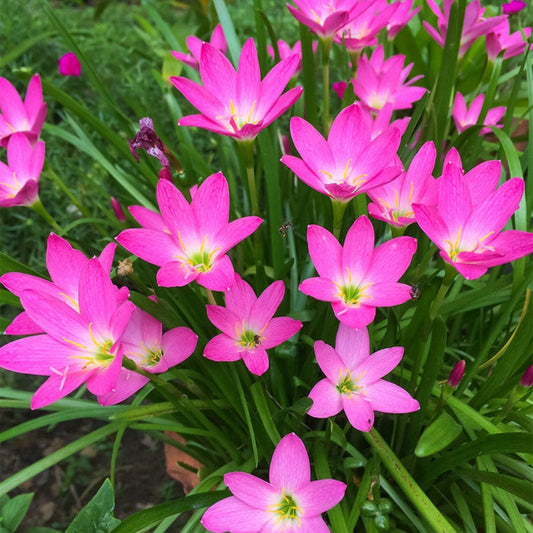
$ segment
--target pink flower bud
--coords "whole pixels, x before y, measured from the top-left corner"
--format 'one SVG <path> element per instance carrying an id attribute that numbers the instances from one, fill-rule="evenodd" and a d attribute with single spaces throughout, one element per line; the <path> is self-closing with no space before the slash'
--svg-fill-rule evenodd
<path id="1" fill-rule="evenodd" d="M 122 208 L 119 202 L 116 198 L 112 197 L 110 199 L 112 208 L 116 217 L 119 222 L 124 222 L 126 221 L 126 217 Z"/>
<path id="2" fill-rule="evenodd" d="M 58 65 L 59 73 L 64 76 L 74 76 L 78 77 L 81 73 L 81 65 L 79 61 L 74 52 L 68 52 L 61 57 L 58 61 Z"/>
<path id="3" fill-rule="evenodd" d="M 169 167 L 167 166 L 163 166 L 160 170 L 158 174 L 159 180 L 164 179 L 170 181 L 172 184 L 172 174 Z"/>
<path id="4" fill-rule="evenodd" d="M 348 84 L 346 82 L 340 81 L 332 84 L 332 88 L 336 93 L 340 100 L 342 100 L 343 96 Z"/>
<path id="5" fill-rule="evenodd" d="M 527 5 L 526 3 L 520 0 L 513 0 L 510 2 L 502 5 L 502 12 L 505 14 L 514 14 L 524 9 Z"/>
<path id="6" fill-rule="evenodd" d="M 465 364 L 466 364 L 465 360 L 459 360 L 456 364 L 450 374 L 448 381 L 448 385 L 453 388 L 458 386 L 464 374 L 465 370 Z"/>
<path id="7" fill-rule="evenodd" d="M 533 384 L 533 365 L 531 365 L 524 373 L 521 378 L 520 381 L 520 385 L 523 387 L 528 388 L 532 386 Z"/>

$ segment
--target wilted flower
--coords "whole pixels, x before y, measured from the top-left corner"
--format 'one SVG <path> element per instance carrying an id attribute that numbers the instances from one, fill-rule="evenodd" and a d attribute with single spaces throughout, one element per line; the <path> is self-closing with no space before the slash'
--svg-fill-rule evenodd
<path id="1" fill-rule="evenodd" d="M 46 116 L 47 108 L 46 103 L 43 102 L 41 82 L 39 75 L 35 74 L 29 82 L 24 102 L 21 99 L 18 93 L 11 83 L 6 78 L 0 78 L 0 146 L 7 147 L 7 142 L 10 136 L 17 132 L 24 133 L 27 137 L 31 144 L 35 144 L 39 136 Z"/>
<path id="2" fill-rule="evenodd" d="M 78 77 L 81 73 L 81 65 L 77 57 L 74 52 L 68 52 L 61 57 L 58 61 L 58 69 L 60 74 L 64 76 L 73 76 Z"/>
<path id="3" fill-rule="evenodd" d="M 343 498 L 346 488 L 345 483 L 331 479 L 310 481 L 310 463 L 304 444 L 295 434 L 291 433 L 282 438 L 275 449 L 270 465 L 269 482 L 244 472 L 232 472 L 224 475 L 224 481 L 233 495 L 218 502 L 209 508 L 202 517 L 202 525 L 209 531 L 217 533 L 266 532 L 279 533 L 312 532 L 321 533 L 329 530 L 320 514 L 335 506 Z"/>
<path id="4" fill-rule="evenodd" d="M 301 322 L 288 317 L 273 317 L 283 298 L 285 290 L 283 280 L 276 281 L 266 288 L 260 296 L 256 297 L 252 287 L 236 274 L 233 286 L 225 291 L 225 297 L 226 307 L 207 305 L 207 314 L 211 322 L 223 332 L 210 340 L 204 350 L 204 356 L 214 361 L 235 361 L 242 359 L 252 374 L 261 375 L 268 369 L 269 361 L 266 350 L 274 347 L 284 342 L 296 333 L 302 326 Z"/>
<path id="5" fill-rule="evenodd" d="M 419 403 L 406 391 L 397 385 L 381 378 L 392 371 L 400 362 L 404 351 L 402 347 L 385 348 L 371 355 L 367 328 L 353 329 L 340 323 L 337 334 L 335 349 L 321 341 L 315 342 L 314 348 L 317 361 L 326 378 L 318 382 L 308 396 L 313 400 L 313 404 L 307 414 L 316 418 L 325 418 L 336 415 L 343 409 L 351 425 L 361 431 L 370 431 L 374 423 L 374 411 L 389 413 L 408 413 L 419 409 Z"/>
<path id="6" fill-rule="evenodd" d="M 133 140 L 129 140 L 130 150 L 138 163 L 139 161 L 139 157 L 137 153 L 138 148 L 146 150 L 148 154 L 158 159 L 163 167 L 169 167 L 169 162 L 164 152 L 165 146 L 154 130 L 153 122 L 150 117 L 145 117 L 139 120 L 140 130 L 136 134 Z"/>

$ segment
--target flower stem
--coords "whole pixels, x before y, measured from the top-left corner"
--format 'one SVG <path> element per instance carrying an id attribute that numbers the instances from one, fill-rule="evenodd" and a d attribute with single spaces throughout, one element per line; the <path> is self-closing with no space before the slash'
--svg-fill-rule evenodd
<path id="1" fill-rule="evenodd" d="M 455 529 L 440 512 L 422 490 L 376 429 L 372 428 L 369 432 L 362 433 L 368 442 L 376 451 L 385 467 L 387 468 L 404 493 L 411 501 L 420 513 L 428 522 L 432 527 L 435 532 L 444 533 L 454 533 Z"/>
<path id="2" fill-rule="evenodd" d="M 329 57 L 332 44 L 332 37 L 321 40 L 322 58 L 323 91 L 323 123 L 324 135 L 328 134 L 330 126 L 329 107 Z"/>
<path id="3" fill-rule="evenodd" d="M 431 306 L 430 311 L 430 320 L 432 321 L 435 319 L 447 293 L 455 278 L 458 272 L 450 265 L 446 263 L 445 266 L 445 274 L 438 292 Z"/>
<path id="4" fill-rule="evenodd" d="M 333 217 L 333 233 L 336 239 L 339 240 L 342 228 L 343 219 L 345 211 L 348 205 L 348 202 L 344 202 L 333 200 L 332 199 Z"/>
<path id="5" fill-rule="evenodd" d="M 254 164 L 253 149 L 253 140 L 249 141 L 238 142 L 242 154 L 246 170 L 251 208 L 251 214 L 255 216 L 259 216 L 259 208 L 257 190 L 256 185 Z"/>
<path id="6" fill-rule="evenodd" d="M 212 291 L 210 289 L 206 289 L 207 301 L 208 299 L 209 304 L 213 305 L 217 305 L 217 303 L 214 296 Z"/>
<path id="7" fill-rule="evenodd" d="M 62 228 L 59 225 L 46 209 L 42 203 L 40 199 L 37 199 L 35 203 L 30 206 L 33 210 L 41 216 L 60 236 L 63 232 Z"/>

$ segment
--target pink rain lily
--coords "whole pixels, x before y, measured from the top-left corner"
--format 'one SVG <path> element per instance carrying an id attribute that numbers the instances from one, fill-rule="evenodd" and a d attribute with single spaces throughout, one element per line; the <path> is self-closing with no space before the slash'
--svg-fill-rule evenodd
<path id="1" fill-rule="evenodd" d="M 361 52 L 366 46 L 374 46 L 378 44 L 378 35 L 381 30 L 387 26 L 391 16 L 396 9 L 393 5 L 389 5 L 386 0 L 373 0 L 364 11 L 361 12 L 340 30 L 335 35 L 334 42 L 343 45 L 350 53 Z"/>
<path id="2" fill-rule="evenodd" d="M 506 18 L 491 30 L 486 37 L 486 42 L 487 54 L 490 61 L 494 62 L 499 54 L 503 51 L 503 59 L 507 59 L 522 54 L 525 49 L 531 34 L 531 27 L 525 27 L 511 34 L 509 24 L 509 20 Z"/>
<path id="3" fill-rule="evenodd" d="M 347 202 L 355 196 L 392 179 L 402 171 L 396 155 L 401 136 L 400 131 L 395 128 L 386 128 L 376 139 L 372 138 L 373 121 L 371 115 L 358 105 L 354 104 L 343 109 L 332 123 L 327 142 L 311 124 L 299 117 L 292 117 L 290 127 L 292 139 L 302 159 L 286 154 L 281 159 L 302 181 L 314 189 L 336 201 Z"/>
<path id="4" fill-rule="evenodd" d="M 38 182 L 45 158 L 45 143 L 41 141 L 36 142 L 33 146 L 24 133 L 15 133 L 8 138 L 7 145 L 7 165 L 0 161 L 0 207 L 25 206 L 31 206 L 38 201 Z"/>
<path id="5" fill-rule="evenodd" d="M 483 17 L 485 9 L 481 7 L 480 0 L 473 0 L 467 3 L 464 18 L 462 33 L 460 42 L 459 57 L 462 57 L 474 42 L 480 37 L 489 33 L 489 31 L 506 18 L 506 15 L 501 15 L 487 19 Z M 437 17 L 437 30 L 426 21 L 423 21 L 423 25 L 431 37 L 442 47 L 444 47 L 447 31 L 451 6 L 455 0 L 443 0 L 443 12 L 434 0 L 427 0 L 428 5 Z"/>
<path id="6" fill-rule="evenodd" d="M 204 350 L 204 357 L 216 361 L 235 361 L 242 359 L 252 374 L 261 375 L 269 368 L 269 362 L 267 350 L 284 342 L 300 330 L 302 326 L 302 322 L 286 317 L 273 317 L 283 298 L 285 291 L 283 281 L 279 280 L 267 287 L 260 296 L 256 297 L 252 287 L 236 274 L 234 283 L 225 293 L 226 307 L 207 305 L 207 314 L 210 321 L 223 332 L 210 340 Z"/>
<path id="7" fill-rule="evenodd" d="M 420 10 L 421 6 L 411 10 L 413 4 L 413 0 L 402 0 L 400 1 L 396 1 L 392 4 L 395 8 L 389 19 L 387 26 L 387 36 L 388 40 L 393 40 L 396 36 Z"/>
<path id="8" fill-rule="evenodd" d="M 352 80 L 354 92 L 359 99 L 372 110 L 377 111 L 383 108 L 386 104 L 390 104 L 393 110 L 412 108 L 412 103 L 422 98 L 426 91 L 424 87 L 410 86 L 423 76 L 417 76 L 406 82 L 408 76 L 414 64 L 404 67 L 405 56 L 400 54 L 395 55 L 388 59 L 384 60 L 383 46 L 379 45 L 368 59 L 364 54 L 359 61 L 356 78 Z"/>
<path id="9" fill-rule="evenodd" d="M 321 341 L 315 342 L 314 348 L 317 361 L 326 378 L 318 382 L 308 396 L 313 400 L 313 404 L 307 414 L 316 418 L 326 418 L 334 416 L 343 410 L 352 426 L 361 431 L 370 431 L 374 423 L 374 411 L 386 413 L 405 413 L 419 410 L 419 403 L 409 393 L 397 385 L 381 378 L 389 373 L 400 363 L 404 351 L 403 347 L 386 348 L 370 355 L 369 338 L 366 328 L 356 330 L 340 323 L 336 338 L 335 349 Z"/>
<path id="10" fill-rule="evenodd" d="M 433 178 L 432 173 L 436 156 L 436 151 L 433 142 L 429 141 L 423 145 L 413 159 L 408 170 L 403 172 L 396 178 L 386 184 L 368 191 L 368 195 L 372 201 L 368 206 L 368 211 L 371 216 L 397 227 L 403 227 L 416 221 L 412 207 L 412 203 L 421 203 L 425 205 L 436 205 L 438 196 L 438 181 Z"/>
<path id="11" fill-rule="evenodd" d="M 160 180 L 157 186 L 157 199 L 161 214 L 161 220 L 146 210 L 137 210 L 149 223 L 146 227 L 126 230 L 120 233 L 116 239 L 124 248 L 148 262 L 160 266 L 157 276 L 157 283 L 164 287 L 184 286 L 196 280 L 198 284 L 215 291 L 224 291 L 233 284 L 234 274 L 233 266 L 227 254 L 230 249 L 254 232 L 262 221 L 259 217 L 252 216 L 240 218 L 229 223 L 229 191 L 227 181 L 221 172 L 209 176 L 200 186 L 190 204 L 179 190 L 168 180 Z"/>
<path id="12" fill-rule="evenodd" d="M 120 338 L 120 342 L 124 356 L 136 363 L 139 367 L 150 373 L 161 373 L 182 362 L 194 352 L 197 341 L 197 335 L 187 327 L 177 327 L 163 333 L 161 322 L 139 308 L 135 308 L 124 332 Z M 129 397 L 146 384 L 150 379 L 124 367 L 120 369 L 115 387 L 112 391 L 97 398 L 101 405 L 110 405 L 118 403 Z"/>
<path id="13" fill-rule="evenodd" d="M 452 110 L 452 116 L 458 132 L 460 133 L 471 127 L 476 125 L 484 102 L 484 94 L 480 94 L 473 100 L 469 109 L 467 108 L 464 97 L 460 92 L 457 92 L 455 98 Z M 483 122 L 483 126 L 494 126 L 500 128 L 504 126 L 498 123 L 505 113 L 506 108 L 501 106 L 490 109 L 487 113 Z M 480 130 L 480 136 L 491 132 L 490 127 L 485 127 Z"/>
<path id="14" fill-rule="evenodd" d="M 48 405 L 62 398 L 85 382 L 90 392 L 99 397 L 108 394 L 116 388 L 122 360 L 122 350 L 117 342 L 124 331 L 134 309 L 134 304 L 129 301 L 117 302 L 116 289 L 98 259 L 92 258 L 87 263 L 80 275 L 79 284 L 79 312 L 60 299 L 31 289 L 21 291 L 20 300 L 29 317 L 47 333 L 18 339 L 0 348 L 0 368 L 22 373 L 49 376 L 32 397 L 31 406 L 34 409 Z"/>
<path id="15" fill-rule="evenodd" d="M 519 178 L 512 178 L 497 188 L 501 172 L 501 163 L 497 161 L 488 161 L 477 166 L 464 175 L 453 154 L 445 163 L 440 183 L 438 203 L 436 207 L 413 204 L 416 221 L 421 228 L 440 250 L 441 257 L 467 279 L 475 279 L 481 276 L 492 266 L 504 264 L 533 252 L 533 233 L 515 230 L 502 231 L 512 214 L 517 210 L 524 191 L 524 181 Z"/>
<path id="16" fill-rule="evenodd" d="M 265 128 L 292 106 L 302 93 L 302 87 L 295 87 L 282 95 L 282 92 L 298 67 L 300 56 L 295 54 L 281 61 L 261 81 L 261 76 L 256 47 L 252 38 L 243 45 L 237 71 L 223 53 L 207 42 L 202 45 L 199 68 L 203 86 L 182 77 L 170 77 L 171 81 L 187 100 L 201 112 L 201 114 L 185 116 L 179 120 L 178 125 L 199 127 L 217 133 L 233 137 L 239 141 L 251 141 Z"/>
<path id="17" fill-rule="evenodd" d="M 7 290 L 20 297 L 23 291 L 29 289 L 41 294 L 59 299 L 79 313 L 79 286 L 81 274 L 90 260 L 80 251 L 75 249 L 64 239 L 55 234 L 51 233 L 47 241 L 46 264 L 51 281 L 32 275 L 16 272 L 9 272 L 0 277 L 0 281 Z M 23 310 L 5 330 L 5 334 L 16 335 L 24 335 L 42 333 L 43 329 L 29 317 L 27 313 Z M 109 273 L 112 265 L 116 244 L 110 242 L 99 255 L 98 260 L 105 273 Z M 129 294 L 127 288 L 114 287 L 115 295 L 118 304 L 126 300 Z"/>
<path id="18" fill-rule="evenodd" d="M 0 146 L 7 147 L 7 142 L 10 136 L 17 132 L 23 132 L 34 145 L 39 137 L 46 116 L 47 108 L 46 103 L 43 102 L 41 82 L 39 75 L 35 74 L 29 82 L 25 98 L 23 102 L 18 93 L 11 83 L 6 79 L 0 77 Z"/>
<path id="19" fill-rule="evenodd" d="M 269 482 L 244 472 L 232 472 L 224 475 L 224 482 L 233 495 L 216 503 L 205 512 L 202 519 L 202 525 L 209 531 L 217 533 L 250 533 L 254 532 L 275 533 L 328 533 L 330 530 L 320 515 L 333 507 L 342 500 L 346 489 L 345 483 L 332 479 L 325 479 L 310 481 L 310 462 L 304 445 L 300 438 L 292 433 L 282 438 L 273 453 L 269 471 Z"/>
<path id="20" fill-rule="evenodd" d="M 302 68 L 301 57 L 302 57 L 301 45 L 301 41 L 297 41 L 292 47 L 282 39 L 277 40 L 277 47 L 280 59 L 282 60 L 287 58 L 293 55 L 298 55 L 300 58 L 300 60 L 294 72 L 293 77 L 294 78 L 299 74 Z M 275 50 L 271 45 L 267 45 L 267 52 L 269 56 L 273 59 L 275 59 Z M 317 41 L 313 41 L 312 46 L 313 53 L 315 53 L 318 45 Z"/>
<path id="21" fill-rule="evenodd" d="M 502 5 L 502 12 L 505 14 L 513 14 L 517 13 L 527 7 L 527 3 L 521 0 L 511 0 L 511 1 Z"/>
<path id="22" fill-rule="evenodd" d="M 77 77 L 81 75 L 81 66 L 80 62 L 74 52 L 68 52 L 61 57 L 58 61 L 58 69 L 60 74 L 64 76 L 73 76 Z"/>
<path id="23" fill-rule="evenodd" d="M 170 51 L 173 57 L 194 69 L 199 71 L 199 65 L 202 45 L 204 41 L 193 35 L 186 37 L 186 44 L 191 54 L 187 54 L 177 51 Z M 227 48 L 227 43 L 221 24 L 217 24 L 214 28 L 209 43 L 215 48 L 219 50 L 224 54 L 226 54 Z"/>
<path id="24" fill-rule="evenodd" d="M 287 4 L 287 7 L 292 15 L 301 23 L 306 26 L 323 40 L 333 39 L 331 38 L 359 13 L 364 10 L 371 0 L 359 1 L 361 0 L 335 0 L 323 1 L 293 0 L 297 7 Z"/>
<path id="25" fill-rule="evenodd" d="M 374 231 L 371 223 L 367 217 L 361 215 L 349 229 L 343 247 L 328 230 L 316 225 L 309 225 L 307 235 L 310 256 L 319 276 L 304 280 L 299 287 L 300 291 L 319 300 L 331 302 L 333 310 L 339 321 L 353 328 L 363 328 L 373 321 L 376 313 L 376 307 L 386 307 L 398 305 L 409 300 L 411 286 L 397 282 L 408 267 L 416 248 L 416 239 L 409 237 L 400 237 L 392 239 L 374 248 Z"/>

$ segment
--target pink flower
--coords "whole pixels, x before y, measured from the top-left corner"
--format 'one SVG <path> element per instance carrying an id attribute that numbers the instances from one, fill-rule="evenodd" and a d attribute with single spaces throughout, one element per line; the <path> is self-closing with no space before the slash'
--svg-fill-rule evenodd
<path id="1" fill-rule="evenodd" d="M 135 362 L 138 366 L 150 373 L 161 373 L 182 362 L 193 353 L 197 342 L 197 337 L 192 330 L 186 327 L 177 327 L 163 333 L 161 322 L 139 308 L 135 308 L 120 340 L 124 356 Z M 122 366 L 120 370 L 114 390 L 106 394 L 101 395 L 97 398 L 101 405 L 112 405 L 120 402 L 129 397 L 146 384 L 150 379 Z"/>
<path id="2" fill-rule="evenodd" d="M 276 281 L 266 288 L 260 296 L 256 297 L 252 287 L 236 274 L 234 283 L 225 293 L 226 307 L 207 305 L 207 314 L 210 321 L 223 332 L 210 340 L 204 350 L 204 356 L 215 361 L 235 361 L 242 359 L 252 374 L 261 375 L 269 368 L 269 362 L 266 350 L 274 347 L 284 342 L 302 328 L 302 322 L 286 317 L 273 317 L 283 298 L 285 290 L 282 280 Z"/>
<path id="3" fill-rule="evenodd" d="M 187 54 L 177 51 L 171 51 L 170 53 L 177 59 L 195 70 L 199 70 L 199 65 L 202 45 L 204 41 L 193 35 L 186 37 L 186 44 L 191 54 Z M 219 50 L 224 54 L 227 52 L 227 44 L 221 24 L 217 24 L 214 28 L 209 43 L 215 48 Z"/>
<path id="4" fill-rule="evenodd" d="M 35 144 L 39 136 L 46 116 L 47 106 L 43 101 L 42 94 L 41 81 L 39 75 L 35 74 L 31 79 L 29 83 L 24 102 L 23 103 L 18 93 L 11 83 L 6 78 L 0 78 L 0 146 L 7 147 L 8 138 L 13 134 L 17 132 L 23 132 L 28 138 L 31 144 Z"/>
<path id="5" fill-rule="evenodd" d="M 387 307 L 401 304 L 410 299 L 411 286 L 397 282 L 406 270 L 416 249 L 416 240 L 411 237 L 400 237 L 392 239 L 374 248 L 374 231 L 371 223 L 366 216 L 360 216 L 349 229 L 343 248 L 331 233 L 320 226 L 309 225 L 307 235 L 310 256 L 320 277 L 305 279 L 299 286 L 300 291 L 319 300 L 331 302 L 334 313 L 341 322 L 353 328 L 363 328 L 373 321 L 376 313 L 376 307 Z"/>
<path id="6" fill-rule="evenodd" d="M 383 48 L 380 44 L 374 51 L 369 59 L 364 55 L 360 58 L 356 78 L 352 80 L 355 95 L 367 106 L 374 111 L 382 109 L 387 104 L 391 104 L 393 110 L 412 108 L 412 103 L 420 99 L 426 92 L 425 88 L 410 85 L 422 77 L 418 75 L 407 82 L 405 82 L 414 64 L 410 64 L 404 68 L 405 55 L 395 55 L 385 61 Z"/>
<path id="7" fill-rule="evenodd" d="M 511 0 L 511 1 L 502 5 L 502 12 L 505 14 L 514 14 L 522 10 L 527 6 L 526 2 L 524 2 L 521 0 Z"/>
<path id="8" fill-rule="evenodd" d="M 519 178 L 512 178 L 497 188 L 501 173 L 501 163 L 497 161 L 488 161 L 477 166 L 464 175 L 456 156 L 447 157 L 440 182 L 438 205 L 434 207 L 416 204 L 413 205 L 416 221 L 421 228 L 440 250 L 441 257 L 467 279 L 475 279 L 483 275 L 489 267 L 506 263 L 533 252 L 533 234 L 517 230 L 502 231 L 509 218 L 518 208 L 524 189 L 524 181 Z"/>
<path id="9" fill-rule="evenodd" d="M 531 27 L 526 27 L 511 34 L 509 26 L 509 20 L 505 19 L 491 30 L 486 37 L 486 44 L 488 59 L 494 62 L 499 54 L 503 51 L 503 59 L 507 59 L 523 53 L 526 47 L 529 38 L 531 34 Z"/>
<path id="10" fill-rule="evenodd" d="M 60 74 L 64 76 L 73 76 L 78 77 L 81 73 L 81 65 L 77 57 L 74 52 L 68 52 L 61 57 L 58 61 L 58 69 Z"/>
<path id="11" fill-rule="evenodd" d="M 110 200 L 113 211 L 115 216 L 119 222 L 124 222 L 126 221 L 126 217 L 124 212 L 120 203 L 116 198 L 110 196 Z"/>
<path id="12" fill-rule="evenodd" d="M 465 12 L 460 44 L 459 57 L 462 57 L 479 36 L 485 35 L 500 22 L 506 18 L 505 14 L 487 19 L 483 17 L 485 9 L 481 7 L 480 0 L 473 0 L 467 3 Z M 423 25 L 431 37 L 442 47 L 444 47 L 448 26 L 451 6 L 455 0 L 443 0 L 443 13 L 434 0 L 427 0 L 428 5 L 437 17 L 437 30 L 427 22 L 423 20 Z"/>
<path id="13" fill-rule="evenodd" d="M 259 217 L 252 216 L 240 218 L 229 223 L 229 191 L 227 181 L 220 171 L 208 177 L 200 186 L 189 204 L 181 192 L 169 180 L 159 180 L 157 187 L 157 197 L 162 219 L 147 210 L 138 209 L 137 213 L 147 220 L 148 225 L 143 228 L 128 229 L 120 233 L 116 239 L 124 248 L 148 262 L 160 266 L 157 276 L 157 283 L 164 287 L 184 286 L 194 281 L 210 290 L 223 291 L 233 284 L 234 268 L 226 252 L 254 232 L 262 221 Z"/>
<path id="14" fill-rule="evenodd" d="M 374 411 L 389 413 L 405 413 L 418 410 L 420 406 L 417 400 L 399 386 L 381 378 L 392 371 L 401 361 L 404 349 L 400 347 L 389 348 L 370 354 L 367 328 L 356 329 L 340 324 L 337 334 L 335 349 L 321 341 L 316 341 L 314 347 L 317 361 L 326 378 L 318 382 L 308 395 L 313 401 L 313 405 L 307 414 L 316 418 L 326 418 L 337 415 L 343 409 L 351 425 L 361 431 L 370 431 L 374 423 Z"/>
<path id="15" fill-rule="evenodd" d="M 83 253 L 75 249 L 64 239 L 52 232 L 47 239 L 46 264 L 51 281 L 32 275 L 16 272 L 9 272 L 0 277 L 0 281 L 10 292 L 20 297 L 23 291 L 28 289 L 50 297 L 57 298 L 79 312 L 79 287 L 81 275 L 89 260 Z M 29 317 L 27 313 L 23 310 L 6 329 L 5 333 L 12 335 L 25 335 L 45 332 L 42 328 Z M 116 244 L 110 242 L 99 255 L 98 260 L 105 273 L 109 273 L 112 265 Z M 129 294 L 127 288 L 114 287 L 115 295 L 118 304 L 126 300 Z"/>
<path id="16" fill-rule="evenodd" d="M 45 153 L 45 142 L 37 141 L 33 147 L 24 133 L 13 133 L 7 142 L 7 165 L 0 161 L 0 207 L 25 206 L 32 206 L 38 199 L 38 182 L 44 161 Z"/>
<path id="17" fill-rule="evenodd" d="M 342 500 L 346 489 L 345 483 L 331 479 L 310 481 L 310 463 L 304 444 L 295 434 L 291 433 L 282 438 L 273 453 L 269 473 L 270 483 L 245 472 L 232 472 L 224 475 L 224 481 L 233 495 L 216 503 L 205 512 L 202 519 L 202 525 L 209 531 L 217 533 L 249 533 L 253 532 L 286 533 L 327 533 L 329 529 L 320 514 L 330 509 Z"/>
<path id="18" fill-rule="evenodd" d="M 457 129 L 459 133 L 463 132 L 470 127 L 476 125 L 484 102 L 484 94 L 480 94 L 473 100 L 469 109 L 467 109 L 464 97 L 460 92 L 457 92 L 455 98 L 452 110 L 452 116 Z M 483 122 L 483 126 L 493 126 L 501 128 L 504 125 L 496 123 L 505 115 L 506 108 L 501 106 L 490 109 L 487 113 Z M 489 127 L 485 127 L 480 130 L 479 136 L 492 132 Z"/>
<path id="19" fill-rule="evenodd" d="M 364 11 L 359 13 L 339 31 L 335 35 L 334 42 L 344 45 L 349 52 L 359 52 L 368 46 L 374 46 L 378 44 L 377 36 L 382 29 L 386 27 L 392 14 L 396 9 L 393 5 L 389 5 L 386 0 L 373 0 Z"/>
<path id="20" fill-rule="evenodd" d="M 408 170 L 403 172 L 395 179 L 379 187 L 374 188 L 368 191 L 368 195 L 372 201 L 368 206 L 368 211 L 371 216 L 397 227 L 402 227 L 415 222 L 414 213 L 412 209 L 412 203 L 421 203 L 425 205 L 436 205 L 438 196 L 438 182 L 433 178 L 432 173 L 436 156 L 436 151 L 433 143 L 429 141 L 423 145 L 413 159 Z"/>
<path id="21" fill-rule="evenodd" d="M 302 57 L 301 45 L 301 41 L 297 41 L 293 47 L 280 38 L 277 42 L 277 47 L 280 59 L 282 60 L 287 58 L 293 55 L 298 55 L 300 58 L 300 60 L 294 72 L 293 77 L 294 78 L 299 74 L 302 68 L 301 57 Z M 275 59 L 275 50 L 271 45 L 267 45 L 267 52 L 269 56 L 273 59 Z M 313 53 L 315 54 L 318 44 L 315 40 L 312 44 Z"/>
<path id="22" fill-rule="evenodd" d="M 330 39 L 355 16 L 366 8 L 368 1 L 361 2 L 360 0 L 335 0 L 323 1 L 293 0 L 297 7 L 287 4 L 287 7 L 292 15 L 301 23 L 309 28 L 312 32 L 316 34 L 322 39 Z"/>
<path id="23" fill-rule="evenodd" d="M 199 127 L 217 133 L 233 137 L 240 141 L 252 140 L 265 128 L 293 105 L 302 93 L 302 87 L 296 87 L 281 94 L 298 66 L 301 57 L 295 54 L 281 61 L 261 81 L 261 76 L 256 48 L 253 39 L 249 39 L 243 46 L 237 72 L 224 54 L 207 42 L 202 45 L 199 68 L 203 86 L 182 77 L 170 77 L 171 82 L 202 114 L 186 116 L 179 120 L 178 125 Z"/>
<path id="24" fill-rule="evenodd" d="M 303 182 L 319 192 L 337 201 L 346 202 L 358 194 L 365 192 L 369 189 L 389 181 L 402 170 L 397 161 L 396 153 L 400 140 L 400 132 L 395 128 L 388 128 L 375 139 L 372 139 L 373 122 L 370 114 L 358 105 L 351 105 L 341 111 L 332 123 L 327 142 L 313 126 L 300 117 L 293 117 L 290 123 L 291 137 L 302 159 L 286 154 L 281 159 Z"/>
<path id="25" fill-rule="evenodd" d="M 116 289 L 98 259 L 92 257 L 82 270 L 79 281 L 79 312 L 60 299 L 31 289 L 22 290 L 20 301 L 30 318 L 47 333 L 16 340 L 0 348 L 0 367 L 20 373 L 50 376 L 32 397 L 31 406 L 33 410 L 48 405 L 67 395 L 85 382 L 89 391 L 99 397 L 108 394 L 116 388 L 122 360 L 122 352 L 118 341 L 125 329 L 135 306 L 130 301 L 117 302 Z"/>
<path id="26" fill-rule="evenodd" d="M 392 5 L 395 9 L 389 18 L 389 21 L 387 25 L 387 36 L 388 40 L 393 40 L 396 36 L 420 10 L 420 6 L 411 11 L 413 0 L 403 0 L 401 1 L 395 1 Z"/>

